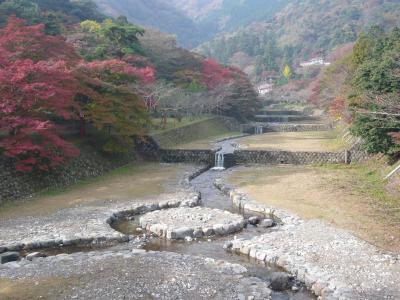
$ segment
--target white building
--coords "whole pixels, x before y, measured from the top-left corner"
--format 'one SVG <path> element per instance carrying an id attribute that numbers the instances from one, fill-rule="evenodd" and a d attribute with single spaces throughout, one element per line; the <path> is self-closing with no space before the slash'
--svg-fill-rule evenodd
<path id="1" fill-rule="evenodd" d="M 322 57 L 317 57 L 308 61 L 300 63 L 301 68 L 302 67 L 319 66 L 327 66 L 331 64 L 330 62 L 326 62 Z"/>
<path id="2" fill-rule="evenodd" d="M 263 83 L 257 86 L 257 88 L 259 95 L 266 95 L 272 92 L 274 84 L 270 82 L 268 83 Z"/>

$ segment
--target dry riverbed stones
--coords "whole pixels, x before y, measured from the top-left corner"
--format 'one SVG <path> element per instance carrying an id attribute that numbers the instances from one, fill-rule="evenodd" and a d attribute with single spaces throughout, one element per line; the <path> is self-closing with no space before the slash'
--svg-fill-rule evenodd
<path id="1" fill-rule="evenodd" d="M 5 299 L 87 299 L 91 300 L 128 299 L 162 299 L 166 300 L 187 299 L 212 299 L 223 300 L 228 299 L 243 300 L 252 299 L 256 300 L 270 299 L 271 293 L 267 283 L 258 278 L 248 277 L 248 270 L 240 265 L 217 260 L 165 252 L 147 252 L 143 250 L 127 249 L 114 251 L 94 251 L 87 253 L 77 253 L 70 255 L 63 254 L 46 258 L 37 258 L 32 261 L 24 259 L 18 262 L 11 262 L 0 266 L 0 299 L 3 294 Z M 2 281 L 8 282 L 14 287 L 20 288 L 2 290 Z"/>
<path id="2" fill-rule="evenodd" d="M 161 211 L 156 211 L 145 214 L 140 219 L 140 226 L 145 229 L 159 236 L 172 240 L 199 238 L 215 235 L 226 235 L 242 230 L 246 222 L 242 216 L 225 211 L 202 207 L 189 208 L 187 207 L 180 207 Z"/>

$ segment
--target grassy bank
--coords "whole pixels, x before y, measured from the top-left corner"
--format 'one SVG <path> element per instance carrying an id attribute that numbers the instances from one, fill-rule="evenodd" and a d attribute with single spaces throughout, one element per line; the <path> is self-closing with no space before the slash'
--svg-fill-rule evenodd
<path id="1" fill-rule="evenodd" d="M 236 142 L 246 149 L 253 150 L 274 150 L 297 151 L 337 151 L 345 148 L 345 143 L 339 136 L 338 131 L 317 131 L 313 132 L 277 132 L 267 133 L 260 135 L 255 135 L 242 138 Z"/>
<path id="2" fill-rule="evenodd" d="M 366 240 L 384 249 L 393 251 L 400 252 L 400 191 L 397 186 L 397 191 L 388 191 L 386 183 L 382 179 L 385 172 L 378 162 L 373 161 L 368 163 L 347 166 L 343 165 L 311 166 L 259 166 L 248 168 L 244 167 L 237 170 L 230 176 L 229 181 L 259 202 L 285 209 L 300 216 L 305 219 L 322 219 L 338 227 L 346 229 Z"/>
<path id="3" fill-rule="evenodd" d="M 217 117 L 209 117 L 207 118 L 199 119 L 195 121 L 183 123 L 178 127 L 171 128 L 156 132 L 152 135 L 161 147 L 173 149 L 179 148 L 196 149 L 207 149 L 211 148 L 210 142 L 220 138 L 228 136 L 233 134 L 221 119 Z"/>

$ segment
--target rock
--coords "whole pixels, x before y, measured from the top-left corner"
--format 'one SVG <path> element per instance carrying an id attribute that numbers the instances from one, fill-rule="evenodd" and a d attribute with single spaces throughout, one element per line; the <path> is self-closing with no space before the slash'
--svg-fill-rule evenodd
<path id="1" fill-rule="evenodd" d="M 223 224 L 216 224 L 213 226 L 213 230 L 216 235 L 222 235 L 226 234 L 226 230 L 225 232 Z"/>
<path id="2" fill-rule="evenodd" d="M 0 264 L 4 264 L 10 262 L 16 261 L 20 259 L 20 255 L 19 252 L 6 252 L 2 254 L 0 254 Z"/>
<path id="3" fill-rule="evenodd" d="M 193 237 L 195 238 L 199 238 L 203 237 L 203 230 L 200 228 L 196 229 L 195 229 L 193 233 Z"/>
<path id="4" fill-rule="evenodd" d="M 38 252 L 33 252 L 35 253 L 31 253 L 26 256 L 26 259 L 30 261 L 32 261 L 34 258 L 45 257 L 48 255 Z"/>
<path id="5" fill-rule="evenodd" d="M 289 289 L 291 286 L 291 281 L 290 277 L 287 273 L 281 272 L 276 272 L 272 274 L 271 278 L 271 282 L 270 286 L 272 290 L 277 291 L 283 291 Z"/>
<path id="6" fill-rule="evenodd" d="M 274 221 L 271 219 L 267 219 L 269 218 L 265 219 L 264 219 L 260 221 L 259 226 L 264 228 L 268 228 L 273 226 L 274 225 Z"/>
<path id="7" fill-rule="evenodd" d="M 223 247 L 223 249 L 228 250 L 232 248 L 233 247 L 233 243 L 229 241 L 225 243 Z"/>
<path id="8" fill-rule="evenodd" d="M 254 217 L 250 217 L 248 220 L 248 223 L 252 225 L 257 225 L 260 221 L 259 217 L 255 216 L 252 216 Z"/>
<path id="9" fill-rule="evenodd" d="M 192 236 L 193 234 L 193 229 L 185 227 L 183 227 L 172 231 L 168 231 L 167 234 L 167 238 L 170 239 L 184 239 L 189 236 Z"/>
<path id="10" fill-rule="evenodd" d="M 204 236 L 210 236 L 214 234 L 213 229 L 211 228 L 204 228 L 203 231 Z"/>
<path id="11" fill-rule="evenodd" d="M 0 254 L 6 252 L 6 248 L 4 247 L 0 247 Z"/>
<path id="12" fill-rule="evenodd" d="M 142 249 L 133 249 L 132 248 L 131 253 L 136 254 L 142 254 L 146 253 L 146 250 Z"/>

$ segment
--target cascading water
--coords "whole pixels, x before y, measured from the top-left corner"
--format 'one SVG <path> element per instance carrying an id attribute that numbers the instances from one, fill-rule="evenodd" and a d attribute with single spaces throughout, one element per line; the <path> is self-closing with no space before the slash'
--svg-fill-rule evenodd
<path id="1" fill-rule="evenodd" d="M 258 135 L 259 134 L 263 134 L 263 126 L 256 126 L 255 129 L 255 134 Z"/>
<path id="2" fill-rule="evenodd" d="M 215 156 L 215 165 L 213 169 L 214 170 L 223 170 L 225 169 L 224 164 L 224 154 L 222 153 L 216 153 Z"/>

